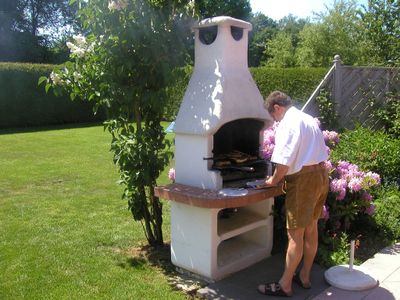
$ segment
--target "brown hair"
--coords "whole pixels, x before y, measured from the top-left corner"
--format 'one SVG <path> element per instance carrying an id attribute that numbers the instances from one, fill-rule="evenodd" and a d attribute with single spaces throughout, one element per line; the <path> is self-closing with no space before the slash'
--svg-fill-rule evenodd
<path id="1" fill-rule="evenodd" d="M 290 97 L 284 93 L 280 91 L 274 91 L 269 94 L 269 96 L 265 99 L 264 106 L 268 111 L 270 113 L 274 111 L 274 105 L 276 104 L 283 107 L 288 107 L 292 105 L 292 101 Z"/>

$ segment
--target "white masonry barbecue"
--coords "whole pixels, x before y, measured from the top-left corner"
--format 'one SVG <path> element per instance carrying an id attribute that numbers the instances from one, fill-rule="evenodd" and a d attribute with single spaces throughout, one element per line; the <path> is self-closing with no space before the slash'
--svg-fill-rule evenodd
<path id="1" fill-rule="evenodd" d="M 266 176 L 266 163 L 261 158 L 261 148 L 263 141 L 263 130 L 272 124 L 272 119 L 263 107 L 263 99 L 249 71 L 247 61 L 248 33 L 252 27 L 250 23 L 229 17 L 222 16 L 203 20 L 194 28 L 195 38 L 195 66 L 175 123 L 175 163 L 176 183 L 163 187 L 156 187 L 155 194 L 162 198 L 171 200 L 171 260 L 176 266 L 211 280 L 217 280 L 246 267 L 270 255 L 272 244 L 273 222 L 271 211 L 274 196 L 281 193 L 280 187 L 264 190 L 249 190 L 246 195 L 232 197 L 222 196 L 217 192 L 224 187 L 243 187 L 248 180 Z M 230 153 L 240 153 L 249 158 L 248 162 L 226 167 L 219 166 L 216 158 L 224 157 Z"/>

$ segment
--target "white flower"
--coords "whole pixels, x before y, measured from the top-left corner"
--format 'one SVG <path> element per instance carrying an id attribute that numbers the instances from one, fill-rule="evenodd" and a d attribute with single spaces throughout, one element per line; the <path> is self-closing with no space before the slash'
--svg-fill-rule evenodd
<path id="1" fill-rule="evenodd" d="M 77 81 L 78 81 L 83 77 L 80 73 L 75 71 L 73 74 L 74 80 Z"/>
<path id="2" fill-rule="evenodd" d="M 111 1 L 109 0 L 108 4 L 108 8 L 110 11 L 117 10 L 125 9 L 127 6 L 128 5 L 127 0 L 115 0 Z"/>
<path id="3" fill-rule="evenodd" d="M 75 48 L 76 47 L 73 43 L 69 42 L 66 43 L 66 44 L 69 49 L 71 50 Z"/>
<path id="4" fill-rule="evenodd" d="M 87 43 L 86 40 L 86 39 L 83 35 L 79 34 L 77 35 L 73 35 L 73 39 L 74 39 L 76 45 L 80 47 L 85 48 Z"/>
<path id="5" fill-rule="evenodd" d="M 94 50 L 94 48 L 96 44 L 97 43 L 93 42 L 87 47 L 86 51 L 89 52 L 93 52 Z"/>
<path id="6" fill-rule="evenodd" d="M 65 43 L 70 50 L 72 55 L 74 55 L 78 57 L 82 57 L 88 52 L 92 52 L 94 49 L 95 43 L 93 42 L 92 44 L 88 45 L 86 39 L 83 35 L 79 34 L 73 36 L 74 43 L 70 42 Z"/>
<path id="7" fill-rule="evenodd" d="M 108 9 L 111 11 L 113 10 L 117 10 L 117 3 L 114 1 L 109 1 L 108 5 Z"/>
<path id="8" fill-rule="evenodd" d="M 51 71 L 50 78 L 56 86 L 57 85 L 61 85 L 63 84 L 63 80 L 61 79 L 60 75 L 54 72 L 52 72 Z"/>
<path id="9" fill-rule="evenodd" d="M 84 49 L 81 48 L 70 42 L 65 43 L 70 50 L 72 52 L 70 53 L 79 57 L 83 57 L 84 55 L 84 51 L 85 53 Z"/>

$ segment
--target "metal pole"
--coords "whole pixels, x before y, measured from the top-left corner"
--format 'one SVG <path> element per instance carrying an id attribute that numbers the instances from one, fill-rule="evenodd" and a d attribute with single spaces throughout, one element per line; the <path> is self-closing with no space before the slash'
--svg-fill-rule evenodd
<path id="1" fill-rule="evenodd" d="M 351 241 L 350 250 L 350 255 L 349 270 L 352 271 L 353 271 L 354 255 L 355 241 L 353 240 Z"/>

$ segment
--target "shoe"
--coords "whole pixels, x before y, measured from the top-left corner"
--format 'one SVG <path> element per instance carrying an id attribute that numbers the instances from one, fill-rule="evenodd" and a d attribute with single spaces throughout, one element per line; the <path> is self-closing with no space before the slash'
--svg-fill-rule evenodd
<path id="1" fill-rule="evenodd" d="M 311 289 L 311 284 L 304 284 L 301 279 L 299 273 L 296 273 L 293 278 L 293 281 L 303 288 L 304 289 Z"/>
<path id="2" fill-rule="evenodd" d="M 288 293 L 284 292 L 281 287 L 279 283 L 276 282 L 272 283 L 261 284 L 258 286 L 258 290 L 261 294 L 265 295 L 281 297 L 291 297 L 293 293 L 292 292 Z"/>

